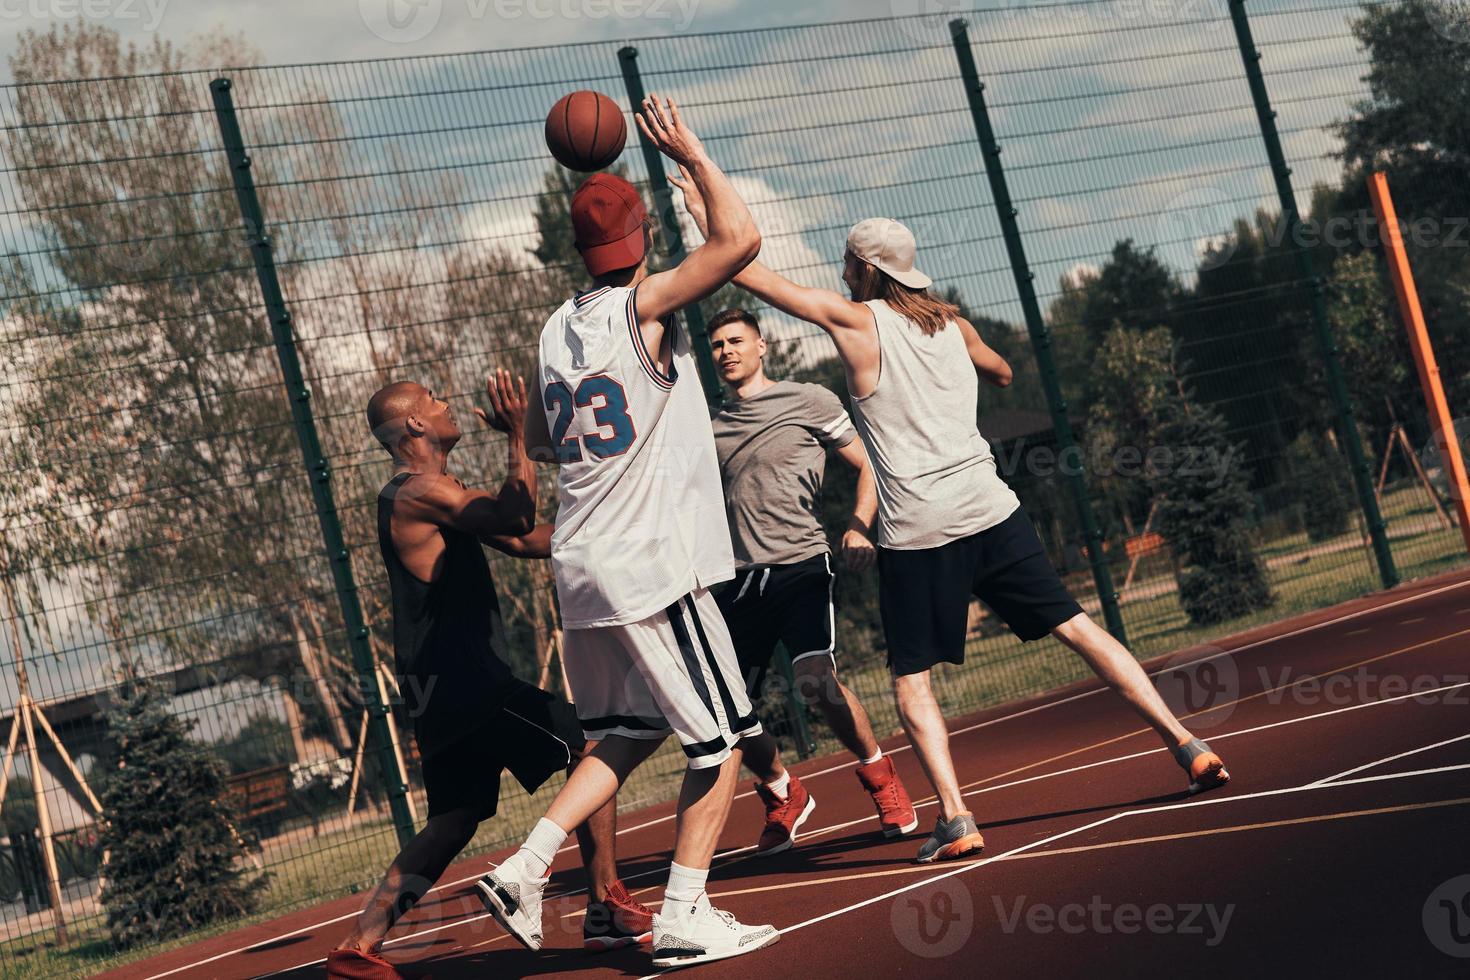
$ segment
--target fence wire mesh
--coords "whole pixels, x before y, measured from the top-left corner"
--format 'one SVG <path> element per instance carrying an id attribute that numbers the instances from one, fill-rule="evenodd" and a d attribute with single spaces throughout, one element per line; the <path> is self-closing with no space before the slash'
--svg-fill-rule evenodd
<path id="1" fill-rule="evenodd" d="M 386 669 L 369 682 L 394 704 L 390 616 L 373 515 L 390 464 L 363 420 L 368 395 L 391 380 L 419 380 L 470 420 L 493 365 L 529 374 L 544 318 L 584 281 L 565 216 L 578 176 L 551 163 L 541 136 L 546 109 L 568 90 L 599 89 L 629 109 L 616 43 L 360 62 L 182 71 L 173 53 L 129 54 L 102 28 L 30 37 L 0 94 L 3 194 L 3 562 L 7 767 L 0 783 L 0 965 L 33 973 L 86 972 L 125 946 L 109 928 L 101 828 L 127 708 L 145 677 L 227 777 L 224 790 L 263 886 L 248 907 L 260 916 L 370 886 L 399 846 L 381 770 L 304 467 L 210 95 L 211 79 L 229 77 L 376 658 Z M 1465 70 L 1467 46 L 1437 18 L 1433 0 L 1354 4 L 1284 0 L 1252 10 L 1250 22 L 1304 223 L 1285 223 L 1228 7 L 1221 2 L 1149 8 L 1085 0 L 964 11 L 1078 452 L 1060 452 L 946 17 L 911 17 L 639 40 L 636 63 L 646 90 L 673 96 L 756 215 L 766 263 L 798 283 L 838 290 L 846 229 L 865 216 L 891 215 L 915 230 L 922 266 L 1017 372 L 1010 388 L 982 392 L 979 423 L 1073 592 L 1101 620 L 1089 549 L 1063 478 L 1081 464 L 1133 652 L 1155 657 L 1359 595 L 1383 583 L 1343 447 L 1348 431 L 1331 398 L 1296 247 L 1306 248 L 1323 295 L 1398 572 L 1405 580 L 1465 566 L 1466 556 L 1400 317 L 1384 272 L 1364 178 L 1372 167 L 1388 170 L 1453 407 L 1469 400 L 1464 109 L 1412 74 L 1416 59 Z M 977 604 L 965 666 L 938 671 L 937 693 L 950 716 L 1083 678 L 1087 667 L 1053 639 L 1023 646 Z M 560 636 L 549 567 L 492 558 L 516 673 L 560 691 Z M 838 580 L 838 662 L 883 736 L 896 732 L 873 577 L 847 574 Z M 768 373 L 847 390 L 827 337 L 729 287 L 702 305 L 706 317 L 735 304 L 756 312 L 772 342 Z M 470 423 L 451 466 L 470 485 L 496 486 L 505 473 L 504 441 Z M 545 807 L 508 783 L 498 819 L 483 824 L 468 854 L 516 841 Z M 624 787 L 624 809 L 670 798 L 684 762 L 665 749 Z M 426 812 L 409 718 L 396 704 L 391 727 L 418 820 Z M 833 466 L 822 506 L 834 541 L 854 501 L 852 478 Z M 650 189 L 631 116 L 629 145 L 612 169 Z M 776 682 L 763 708 L 788 740 L 791 710 Z M 542 519 L 553 514 L 552 476 L 542 473 Z M 205 48 L 193 63 L 231 63 L 226 51 Z"/>

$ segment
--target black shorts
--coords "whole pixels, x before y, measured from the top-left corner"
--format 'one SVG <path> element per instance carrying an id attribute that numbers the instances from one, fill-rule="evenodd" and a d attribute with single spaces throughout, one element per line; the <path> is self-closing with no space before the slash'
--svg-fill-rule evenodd
<path id="1" fill-rule="evenodd" d="M 783 643 L 793 663 L 815 656 L 833 657 L 835 620 L 832 592 L 835 577 L 831 569 L 830 555 L 824 553 L 794 563 L 751 567 L 738 572 L 735 579 L 718 587 L 715 596 L 727 624 L 751 701 L 759 699 L 777 642 Z"/>
<path id="2" fill-rule="evenodd" d="M 508 769 L 528 792 L 535 792 L 549 777 L 568 768 L 574 755 L 580 754 L 586 743 L 573 706 L 557 697 L 514 678 L 511 692 L 499 709 L 491 710 L 485 724 L 422 760 L 422 773 L 428 800 L 428 816 L 432 817 L 461 808 L 470 808 L 481 822 L 493 816 L 497 810 L 502 770 Z"/>
<path id="3" fill-rule="evenodd" d="M 1083 611 L 1057 575 L 1024 509 L 1019 509 L 999 525 L 934 548 L 915 550 L 878 549 L 881 612 L 891 671 L 896 675 L 919 673 L 940 662 L 963 663 L 970 597 L 980 598 L 1024 643 L 1042 638 Z"/>

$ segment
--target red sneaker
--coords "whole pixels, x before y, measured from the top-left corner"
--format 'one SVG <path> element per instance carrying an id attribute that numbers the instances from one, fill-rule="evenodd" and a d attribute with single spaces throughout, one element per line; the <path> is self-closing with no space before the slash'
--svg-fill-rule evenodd
<path id="1" fill-rule="evenodd" d="M 327 975 L 330 980 L 404 980 L 403 975 L 391 964 L 375 954 L 355 949 L 337 949 L 329 952 L 327 959 Z"/>
<path id="2" fill-rule="evenodd" d="M 885 837 L 895 837 L 910 833 L 917 828 L 919 821 L 911 801 L 890 757 L 886 755 L 873 763 L 859 766 L 856 771 L 860 781 L 874 801 Z"/>
<path id="3" fill-rule="evenodd" d="M 788 850 L 794 845 L 797 831 L 808 818 L 815 808 L 815 802 L 795 775 L 790 775 L 787 798 L 783 801 L 761 782 L 755 782 L 755 790 L 765 804 L 766 812 L 766 823 L 755 850 L 755 856 L 769 856 Z"/>
<path id="4" fill-rule="evenodd" d="M 605 902 L 589 902 L 584 920 L 584 948 L 597 953 L 635 945 L 651 943 L 653 910 L 631 898 L 621 880 L 610 886 Z"/>

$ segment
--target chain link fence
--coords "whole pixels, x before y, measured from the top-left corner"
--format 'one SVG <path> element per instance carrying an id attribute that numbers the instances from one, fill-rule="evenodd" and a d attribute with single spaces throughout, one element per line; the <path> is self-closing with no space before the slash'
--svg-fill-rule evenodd
<path id="1" fill-rule="evenodd" d="M 1408 580 L 1466 566 L 1466 553 L 1379 250 L 1365 179 L 1373 167 L 1389 172 L 1452 407 L 1470 403 L 1465 113 L 1415 73 L 1416 63 L 1466 70 L 1466 46 L 1438 0 L 1353 4 L 1284 0 L 1249 12 L 1238 2 L 1138 5 L 1084 1 L 965 10 L 966 25 L 928 16 L 671 37 L 624 46 L 603 43 L 362 62 L 184 71 L 167 52 L 129 61 L 106 29 L 80 28 L 27 39 L 0 94 L 4 484 L 3 586 L 5 779 L 0 779 L 0 965 L 31 973 L 84 972 L 124 954 L 109 923 L 105 819 L 129 705 L 159 697 L 211 761 L 257 889 L 244 911 L 261 916 L 371 886 L 424 809 L 410 724 L 395 688 L 386 583 L 376 541 L 375 500 L 391 469 L 363 419 L 368 395 L 391 380 L 421 381 L 469 419 L 492 366 L 531 373 L 540 325 L 583 280 L 565 216 L 578 176 L 553 165 L 541 139 L 545 111 L 568 90 L 597 88 L 627 107 L 626 66 L 648 91 L 673 96 L 756 214 L 767 264 L 798 282 L 838 290 L 846 229 L 865 216 L 891 215 L 915 230 L 923 267 L 1017 371 L 1012 387 L 982 393 L 979 424 L 1078 599 L 1149 658 Z M 1086 677 L 1086 667 L 1053 640 L 1022 646 L 977 605 L 966 665 L 937 670 L 936 691 L 951 716 Z M 560 635 L 548 566 L 492 559 L 519 676 L 561 690 Z M 838 664 L 884 736 L 896 732 L 872 576 L 839 576 Z M 733 304 L 755 311 L 773 340 L 769 374 L 846 388 L 827 338 L 730 288 L 703 304 L 703 320 Z M 225 77 L 265 224 L 243 223 L 210 82 Z M 453 450 L 452 471 L 474 486 L 503 478 L 504 442 L 480 428 Z M 499 818 L 483 825 L 468 854 L 518 840 L 545 805 L 507 787 Z M 624 809 L 671 798 L 684 763 L 678 750 L 662 752 L 624 787 Z M 291 321 L 273 336 L 257 279 L 263 232 Z M 834 541 L 845 525 L 855 487 L 834 465 L 822 506 Z M 793 704 L 776 680 L 763 708 L 777 730 L 799 742 Z M 614 168 L 654 195 L 630 118 L 630 144 Z M 324 546 L 324 486 L 341 527 L 343 553 Z M 671 223 L 695 241 L 688 219 L 665 210 L 658 262 L 667 262 Z M 282 383 L 285 354 L 300 359 L 304 388 Z M 1300 198 L 1300 221 L 1286 217 L 1280 180 Z M 206 48 L 193 63 L 230 64 L 228 50 Z M 305 411 L 321 455 L 302 457 Z M 550 473 L 542 474 L 542 518 L 554 513 Z M 1261 120 L 1280 133 L 1274 170 Z M 1332 359 L 1352 405 L 1334 399 Z M 1015 211 L 997 210 L 998 176 Z"/>

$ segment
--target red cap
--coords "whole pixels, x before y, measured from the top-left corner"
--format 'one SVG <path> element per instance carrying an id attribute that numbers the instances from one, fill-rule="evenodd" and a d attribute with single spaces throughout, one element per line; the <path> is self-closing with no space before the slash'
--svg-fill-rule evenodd
<path id="1" fill-rule="evenodd" d="M 637 265 L 645 255 L 643 229 L 647 214 L 645 205 L 637 190 L 627 181 L 612 174 L 596 173 L 585 180 L 573 195 L 570 211 L 576 245 L 590 274 L 596 276 L 615 270 Z"/>

